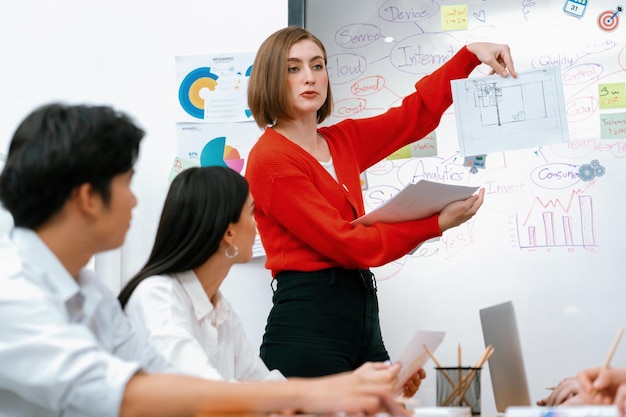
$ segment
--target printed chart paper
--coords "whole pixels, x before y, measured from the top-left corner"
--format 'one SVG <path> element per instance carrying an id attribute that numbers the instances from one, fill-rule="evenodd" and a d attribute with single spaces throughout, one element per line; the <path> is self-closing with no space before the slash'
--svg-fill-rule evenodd
<path id="1" fill-rule="evenodd" d="M 247 102 L 247 86 L 255 54 L 251 52 L 216 55 L 202 55 L 176 56 L 176 72 L 178 87 L 177 122 L 185 122 L 221 123 L 228 122 L 249 122 L 253 121 Z"/>

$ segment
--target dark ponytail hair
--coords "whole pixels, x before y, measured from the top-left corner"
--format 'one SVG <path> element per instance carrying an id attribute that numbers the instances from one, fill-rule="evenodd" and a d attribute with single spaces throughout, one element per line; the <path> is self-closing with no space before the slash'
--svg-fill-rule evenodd
<path id="1" fill-rule="evenodd" d="M 140 271 L 130 279 L 117 297 L 123 309 L 136 287 L 145 279 L 151 276 L 171 274 L 191 270 L 205 263 L 218 249 L 229 224 L 238 222 L 249 193 L 248 184 L 244 177 L 228 167 L 211 166 L 189 168 L 180 173 L 173 181 L 166 197 L 152 251 L 146 263 Z"/>

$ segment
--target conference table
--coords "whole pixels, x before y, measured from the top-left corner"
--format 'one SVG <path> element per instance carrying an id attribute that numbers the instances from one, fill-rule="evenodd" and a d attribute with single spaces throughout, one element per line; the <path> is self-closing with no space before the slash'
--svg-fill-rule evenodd
<path id="1" fill-rule="evenodd" d="M 469 409 L 462 410 L 456 407 L 452 407 L 447 409 L 441 408 L 426 407 L 422 409 L 418 408 L 413 414 L 414 417 L 470 417 Z M 277 412 L 273 413 L 238 413 L 218 412 L 199 413 L 195 417 L 284 417 L 288 415 Z M 292 417 L 390 417 L 389 413 L 384 413 L 371 414 L 364 414 L 330 413 L 308 414 L 296 414 Z M 497 417 L 495 416 L 486 416 L 489 417 Z"/>

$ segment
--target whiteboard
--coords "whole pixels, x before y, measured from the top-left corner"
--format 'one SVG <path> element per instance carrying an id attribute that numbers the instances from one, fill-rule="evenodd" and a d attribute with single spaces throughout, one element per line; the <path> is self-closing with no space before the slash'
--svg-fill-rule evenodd
<path id="1" fill-rule="evenodd" d="M 609 31 L 603 30 L 602 14 L 615 9 L 616 3 L 593 0 L 575 15 L 567 11 L 567 1 L 471 0 L 464 2 L 436 1 L 317 0 L 306 2 L 305 26 L 323 41 L 329 55 L 328 66 L 336 106 L 329 124 L 349 117 L 362 117 L 378 114 L 399 103 L 400 98 L 413 90 L 414 82 L 435 69 L 467 42 L 486 41 L 510 44 L 518 71 L 560 66 L 569 135 L 568 143 L 487 153 L 484 166 L 472 172 L 460 156 L 454 112 L 451 105 L 435 132 L 437 152 L 435 156 L 384 160 L 366 172 L 367 188 L 363 192 L 367 212 L 377 207 L 409 183 L 424 179 L 459 185 L 481 186 L 486 189 L 485 203 L 477 215 L 467 223 L 445 232 L 440 239 L 423 244 L 415 253 L 374 270 L 378 280 L 382 328 L 388 350 L 396 358 L 416 330 L 442 330 L 448 332 L 435 355 L 444 367 L 457 364 L 457 345 L 461 343 L 465 367 L 472 365 L 484 350 L 478 309 L 511 300 L 516 310 L 532 401 L 548 396 L 547 388 L 582 368 L 602 364 L 619 327 L 624 326 L 626 281 L 620 267 L 626 253 L 624 211 L 625 207 L 626 149 L 624 94 L 626 75 L 626 22 Z M 416 397 L 423 405 L 434 405 L 436 396 L 434 363 L 425 365 L 429 376 Z M 488 371 L 482 373 L 483 414 L 496 414 Z M 613 358 L 613 364 L 626 366 L 626 344 L 621 345 Z M 489 70 L 481 64 L 471 76 L 486 76 Z"/>

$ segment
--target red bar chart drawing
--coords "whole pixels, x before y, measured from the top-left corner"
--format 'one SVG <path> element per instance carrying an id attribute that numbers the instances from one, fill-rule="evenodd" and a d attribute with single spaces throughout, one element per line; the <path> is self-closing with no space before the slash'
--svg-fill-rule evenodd
<path id="1" fill-rule="evenodd" d="M 584 248 L 592 248 L 597 247 L 594 229 L 593 202 L 592 196 L 582 194 L 582 190 L 573 190 L 567 200 L 562 202 L 559 198 L 549 199 L 536 198 L 526 219 L 522 223 L 516 214 L 517 233 L 519 248 L 524 249 L 553 248 L 562 247 L 573 248 L 577 247 Z"/>

